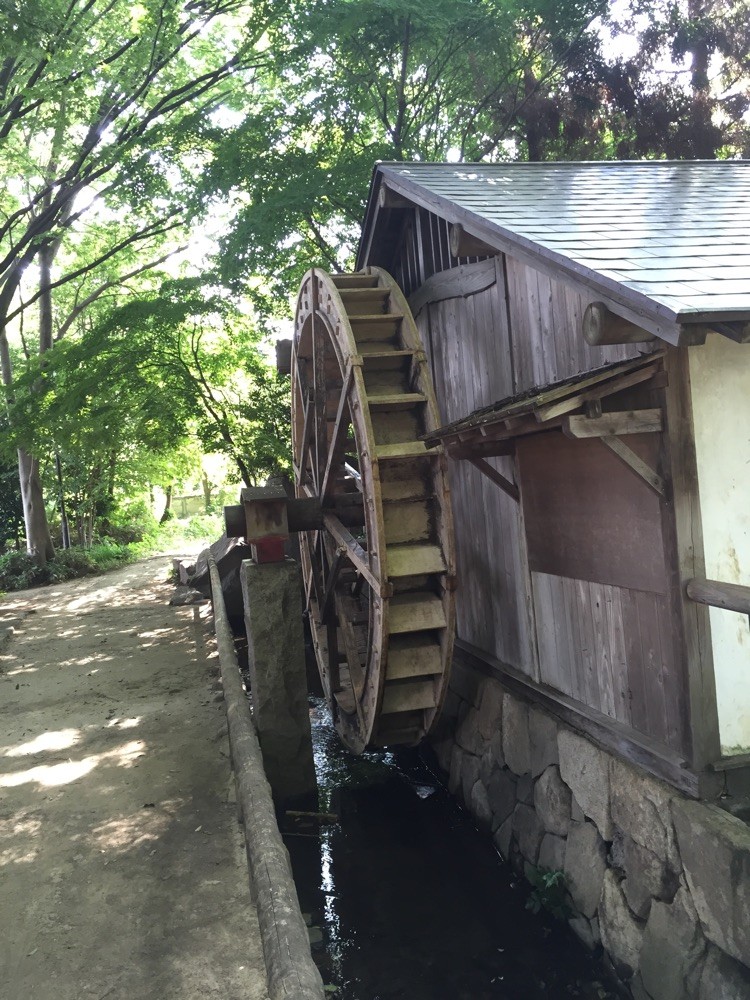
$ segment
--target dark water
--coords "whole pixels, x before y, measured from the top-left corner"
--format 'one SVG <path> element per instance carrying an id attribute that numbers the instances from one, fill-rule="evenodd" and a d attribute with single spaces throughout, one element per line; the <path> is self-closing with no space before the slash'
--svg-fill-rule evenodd
<path id="1" fill-rule="evenodd" d="M 331 996 L 341 1000 L 535 1000 L 539 998 L 615 998 L 611 985 L 565 925 L 527 910 L 528 886 L 516 877 L 442 787 L 416 752 L 351 755 L 341 746 L 328 721 L 325 705 L 314 703 L 313 728 L 321 810 L 339 814 L 340 822 L 320 828 L 319 835 L 286 837 L 302 907 L 324 936 L 313 952 Z"/>

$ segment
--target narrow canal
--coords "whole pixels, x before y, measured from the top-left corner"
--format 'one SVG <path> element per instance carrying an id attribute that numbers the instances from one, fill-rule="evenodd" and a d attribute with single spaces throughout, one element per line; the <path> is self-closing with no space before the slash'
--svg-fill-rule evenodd
<path id="1" fill-rule="evenodd" d="M 478 832 L 416 751 L 371 753 L 356 758 L 341 746 L 322 701 L 312 701 L 314 744 L 321 811 L 335 813 L 339 821 L 321 827 L 318 834 L 286 836 L 303 912 L 311 915 L 313 952 L 330 995 L 338 1000 L 552 1000 L 575 997 L 587 1000 L 611 1000 L 618 996 L 611 981 L 565 925 L 544 912 L 533 913 L 534 898 L 526 881 L 515 876 L 494 850 L 487 836 Z"/>

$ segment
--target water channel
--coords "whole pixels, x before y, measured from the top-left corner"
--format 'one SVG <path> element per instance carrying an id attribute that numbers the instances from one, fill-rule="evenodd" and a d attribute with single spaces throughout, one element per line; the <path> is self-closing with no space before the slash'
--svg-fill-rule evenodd
<path id="1" fill-rule="evenodd" d="M 468 814 L 459 808 L 417 751 L 370 753 L 356 758 L 341 746 L 322 701 L 312 700 L 313 735 L 321 812 L 332 812 L 339 818 L 311 835 L 297 834 L 286 837 L 303 912 L 310 914 L 314 955 L 330 995 L 338 1000 L 563 1000 L 612 1000 L 619 995 L 601 967 L 579 943 L 565 923 L 527 908 L 530 889 L 499 857 L 486 834 L 479 833 Z"/>

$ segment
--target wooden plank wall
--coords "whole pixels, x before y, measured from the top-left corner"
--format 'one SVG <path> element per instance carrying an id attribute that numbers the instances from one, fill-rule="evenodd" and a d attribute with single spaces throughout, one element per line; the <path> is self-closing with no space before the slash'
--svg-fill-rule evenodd
<path id="1" fill-rule="evenodd" d="M 682 753 L 689 748 L 682 669 L 675 661 L 669 595 L 530 571 L 521 508 L 466 461 L 455 461 L 451 468 L 458 566 L 457 621 L 459 637 L 530 677 Z M 646 344 L 591 348 L 581 336 L 581 320 L 589 299 L 575 289 L 506 256 L 495 257 L 496 281 L 490 288 L 464 295 L 457 291 L 455 270 L 441 298 L 438 273 L 430 283 L 436 290 L 413 296 L 420 310 L 416 318 L 430 355 L 437 398 L 443 422 L 448 423 L 503 398 L 613 362 L 638 356 L 651 348 Z M 430 250 L 429 230 L 422 230 L 422 281 L 443 258 L 439 226 L 436 248 Z M 493 464 L 508 478 L 515 479 L 512 459 L 493 459 Z"/>
<path id="2" fill-rule="evenodd" d="M 535 572 L 532 576 L 539 649 L 540 681 L 682 753 L 686 750 L 685 689 L 675 658 L 671 639 L 672 619 L 668 596 Z"/>
<path id="3" fill-rule="evenodd" d="M 459 585 L 457 596 L 457 624 L 459 636 L 507 663 L 512 663 L 532 677 L 536 674 L 525 565 L 525 545 L 521 544 L 522 535 L 519 506 L 468 462 L 453 462 L 450 467 L 453 508 L 457 517 L 456 538 Z M 513 386 L 502 262 L 496 261 L 496 283 L 483 292 L 465 297 L 459 295 L 425 304 L 416 317 L 430 356 L 437 399 L 443 422 L 448 422 L 512 393 Z M 512 459 L 500 458 L 491 460 L 498 470 L 512 479 L 514 474 Z"/>

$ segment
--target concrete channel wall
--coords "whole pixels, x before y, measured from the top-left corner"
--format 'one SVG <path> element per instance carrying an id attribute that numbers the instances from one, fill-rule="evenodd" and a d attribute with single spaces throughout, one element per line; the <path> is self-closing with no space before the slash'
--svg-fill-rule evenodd
<path id="1" fill-rule="evenodd" d="M 668 786 L 622 762 L 544 712 L 509 693 L 498 680 L 457 665 L 440 732 L 432 745 L 451 788 L 494 842 L 501 855 L 529 878 L 535 868 L 564 871 L 572 908 L 571 928 L 591 950 L 601 945 L 622 982 L 627 984 L 636 1000 L 746 1000 L 750 995 L 750 827 L 721 808 L 687 799 Z"/>

